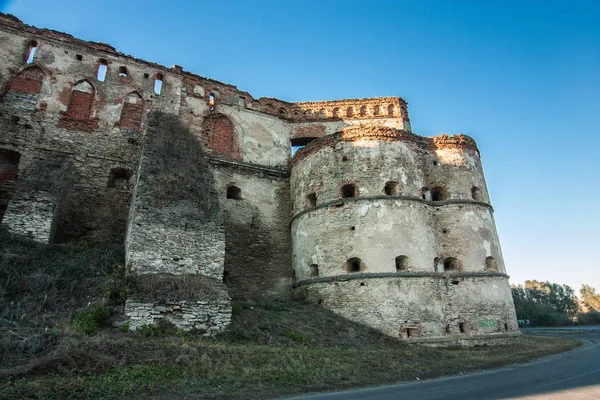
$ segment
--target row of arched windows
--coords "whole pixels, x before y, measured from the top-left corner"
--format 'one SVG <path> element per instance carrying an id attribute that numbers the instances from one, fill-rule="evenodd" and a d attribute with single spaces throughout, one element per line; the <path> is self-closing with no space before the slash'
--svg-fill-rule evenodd
<path id="1" fill-rule="evenodd" d="M 88 121 L 93 117 L 96 98 L 96 89 L 90 81 L 84 79 L 75 83 L 72 88 L 68 103 L 66 112 L 63 113 L 65 117 L 81 121 Z M 26 68 L 17 75 L 12 78 L 8 85 L 8 90 L 14 92 L 26 94 L 30 96 L 27 100 L 17 97 L 9 99 L 5 98 L 5 103 L 10 104 L 25 101 L 32 102 L 30 109 L 35 110 L 45 74 L 40 67 L 34 65 Z M 120 117 L 120 127 L 135 131 L 140 129 L 141 125 L 144 108 L 144 101 L 141 95 L 137 92 L 132 92 L 124 96 L 123 101 L 123 106 Z"/>
<path id="2" fill-rule="evenodd" d="M 447 189 L 443 186 L 437 186 L 432 188 L 424 187 L 421 190 L 421 196 L 423 200 L 430 201 L 441 201 L 448 200 L 450 197 Z M 340 188 L 340 198 L 350 198 L 359 197 L 359 189 L 355 183 L 345 183 Z M 387 181 L 383 188 L 383 194 L 390 196 L 397 196 L 401 195 L 401 184 L 397 181 Z M 306 197 L 306 207 L 315 207 L 317 204 L 317 196 L 316 192 L 311 192 Z M 481 190 L 479 187 L 473 186 L 471 189 L 471 196 L 473 200 L 479 201 L 483 201 Z"/>
<path id="3" fill-rule="evenodd" d="M 97 65 L 96 76 L 97 80 L 102 82 L 105 81 L 108 71 L 109 73 L 108 62 L 106 59 L 99 59 Z M 33 40 L 28 43 L 25 59 L 26 64 L 32 64 L 35 60 L 38 47 L 38 43 Z M 162 73 L 157 73 L 154 75 L 153 88 L 154 94 L 161 94 L 163 82 L 164 77 Z M 118 69 L 118 78 L 126 78 L 129 74 L 127 67 L 121 65 Z M 80 54 L 76 54 L 76 58 L 79 62 L 83 60 L 83 56 Z M 144 78 L 148 79 L 151 74 L 145 73 Z"/>
<path id="4" fill-rule="evenodd" d="M 292 116 L 295 118 L 300 118 L 302 117 L 310 119 L 319 118 L 319 119 L 334 118 L 349 118 L 372 117 L 391 117 L 399 115 L 403 116 L 407 115 L 406 107 L 401 106 L 400 111 L 394 104 L 390 104 L 384 107 L 377 105 L 370 107 L 364 105 L 358 108 L 352 106 L 345 108 L 337 107 L 331 108 L 310 109 L 302 111 L 297 109 L 292 111 Z M 283 117 L 287 117 L 289 112 L 287 108 L 281 106 L 278 110 L 278 114 Z M 265 105 L 264 110 L 271 113 L 275 112 L 275 107 L 270 103 Z"/>
<path id="5" fill-rule="evenodd" d="M 462 272 L 462 266 L 458 259 L 454 257 L 448 257 L 443 260 L 437 257 L 434 260 L 434 272 Z M 353 257 L 346 260 L 345 268 L 348 273 L 356 273 L 364 270 L 364 265 L 361 259 L 357 257 Z M 398 255 L 394 260 L 396 272 L 408 272 L 411 268 L 410 258 L 405 255 Z M 488 256 L 485 260 L 485 264 L 484 271 L 489 272 L 493 272 L 498 271 L 498 266 L 494 257 Z M 311 264 L 309 267 L 311 277 L 319 277 L 319 268 L 318 264 Z M 443 269 L 442 271 L 438 271 L 440 265 Z"/>

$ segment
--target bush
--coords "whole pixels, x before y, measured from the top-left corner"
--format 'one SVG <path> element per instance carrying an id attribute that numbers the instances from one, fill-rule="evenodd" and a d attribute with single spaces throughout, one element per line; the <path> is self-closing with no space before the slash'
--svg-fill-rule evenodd
<path id="1" fill-rule="evenodd" d="M 304 345 L 308 344 L 309 336 L 304 334 L 298 333 L 292 330 L 287 330 L 286 332 L 286 336 L 296 342 Z"/>
<path id="2" fill-rule="evenodd" d="M 179 331 L 172 323 L 164 319 L 159 319 L 156 323 L 143 325 L 140 329 L 140 333 L 144 336 L 149 337 L 162 337 L 173 336 L 178 335 Z"/>
<path id="3" fill-rule="evenodd" d="M 96 334 L 100 329 L 107 318 L 109 314 L 107 309 L 104 307 L 96 307 L 88 311 L 82 311 L 77 313 L 73 322 L 74 329 L 79 332 L 90 336 Z"/>

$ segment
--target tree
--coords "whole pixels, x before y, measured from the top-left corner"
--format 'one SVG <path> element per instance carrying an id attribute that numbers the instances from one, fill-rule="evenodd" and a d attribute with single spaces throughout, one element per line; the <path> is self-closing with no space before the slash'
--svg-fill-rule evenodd
<path id="1" fill-rule="evenodd" d="M 533 325 L 565 325 L 570 324 L 578 309 L 578 305 L 574 290 L 567 285 L 563 285 L 547 282 L 540 282 L 536 280 L 527 280 L 524 286 L 519 285 L 511 287 L 513 298 L 518 319 L 529 319 Z"/>
<path id="2" fill-rule="evenodd" d="M 600 294 L 597 294 L 595 289 L 589 285 L 583 284 L 580 290 L 580 295 L 582 301 L 588 309 L 595 311 L 600 312 Z"/>

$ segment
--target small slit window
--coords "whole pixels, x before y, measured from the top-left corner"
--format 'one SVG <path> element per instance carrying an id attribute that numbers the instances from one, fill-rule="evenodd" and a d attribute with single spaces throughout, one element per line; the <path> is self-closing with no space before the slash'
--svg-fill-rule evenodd
<path id="1" fill-rule="evenodd" d="M 83 56 L 80 54 L 76 54 L 76 58 L 78 61 L 82 61 L 83 60 Z"/>
<path id="2" fill-rule="evenodd" d="M 410 264 L 410 258 L 404 255 L 400 255 L 395 258 L 395 261 L 396 271 L 408 271 Z"/>
<path id="3" fill-rule="evenodd" d="M 342 198 L 352 198 L 357 197 L 356 185 L 354 184 L 346 184 L 342 186 L 341 191 Z"/>
<path id="4" fill-rule="evenodd" d="M 496 261 L 494 257 L 488 256 L 485 261 L 485 270 L 488 271 L 497 271 L 498 269 L 498 267 Z"/>
<path id="5" fill-rule="evenodd" d="M 471 188 L 471 191 L 472 199 L 477 201 L 481 201 L 482 199 L 482 197 L 480 188 L 474 186 L 474 187 Z"/>
<path id="6" fill-rule="evenodd" d="M 310 268 L 310 276 L 313 277 L 318 277 L 319 275 L 319 268 L 317 264 L 311 264 L 309 268 Z"/>
<path id="7" fill-rule="evenodd" d="M 452 257 L 447 257 L 449 258 L 444 259 L 444 272 L 453 271 L 458 271 L 459 269 L 458 261 L 456 258 Z"/>
<path id="8" fill-rule="evenodd" d="M 114 188 L 122 190 L 126 190 L 129 189 L 129 185 L 132 174 L 130 170 L 123 168 L 114 168 L 110 170 L 108 185 L 108 187 Z"/>
<path id="9" fill-rule="evenodd" d="M 466 329 L 465 328 L 465 324 L 462 322 L 461 322 L 458 324 L 460 333 L 465 333 Z"/>
<path id="10" fill-rule="evenodd" d="M 431 200 L 434 201 L 441 201 L 446 200 L 446 194 L 443 187 L 435 187 L 431 189 Z"/>
<path id="11" fill-rule="evenodd" d="M 355 257 L 347 260 L 347 264 L 348 272 L 354 273 L 355 272 L 359 272 L 361 269 L 362 265 L 362 261 L 359 257 Z"/>
<path id="12" fill-rule="evenodd" d="M 98 81 L 105 81 L 106 76 L 107 72 L 107 61 L 104 59 L 100 59 L 102 60 L 99 60 L 97 72 L 97 77 Z"/>
<path id="13" fill-rule="evenodd" d="M 27 54 L 26 61 L 27 65 L 33 63 L 37 49 L 38 45 L 36 41 L 31 41 L 29 44 Z"/>
<path id="14" fill-rule="evenodd" d="M 122 65 L 119 69 L 118 76 L 121 77 L 127 77 L 128 73 L 127 68 L 123 66 Z"/>
<path id="15" fill-rule="evenodd" d="M 385 184 L 384 189 L 384 193 L 389 196 L 395 196 L 399 194 L 399 183 L 396 181 L 389 181 Z"/>
<path id="16" fill-rule="evenodd" d="M 214 94 L 210 92 L 208 106 L 210 111 L 214 111 L 215 107 L 215 99 L 216 99 Z"/>
<path id="17" fill-rule="evenodd" d="M 163 75 L 159 73 L 155 75 L 155 77 L 153 89 L 155 94 L 156 94 L 160 95 L 161 93 L 163 82 Z"/>
<path id="18" fill-rule="evenodd" d="M 315 207 L 316 205 L 317 200 L 316 197 L 316 193 L 313 192 L 306 196 L 307 203 L 309 207 Z"/>
<path id="19" fill-rule="evenodd" d="M 234 185 L 231 185 L 227 187 L 226 196 L 227 199 L 241 200 L 242 198 L 242 192 L 240 188 Z"/>

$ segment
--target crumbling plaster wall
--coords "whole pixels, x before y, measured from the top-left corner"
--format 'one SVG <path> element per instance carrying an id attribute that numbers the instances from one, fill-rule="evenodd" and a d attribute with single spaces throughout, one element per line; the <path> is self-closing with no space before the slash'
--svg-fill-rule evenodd
<path id="1" fill-rule="evenodd" d="M 502 276 L 479 277 L 475 276 L 442 276 L 412 275 L 406 274 L 405 276 L 389 277 L 356 276 L 348 280 L 342 279 L 316 282 L 299 286 L 296 293 L 310 302 L 321 305 L 351 320 L 373 327 L 390 336 L 407 338 L 401 330 L 408 328 L 414 329 L 413 338 L 433 338 L 452 337 L 456 339 L 462 336 L 505 334 L 510 333 L 519 334 L 507 279 Z"/>

